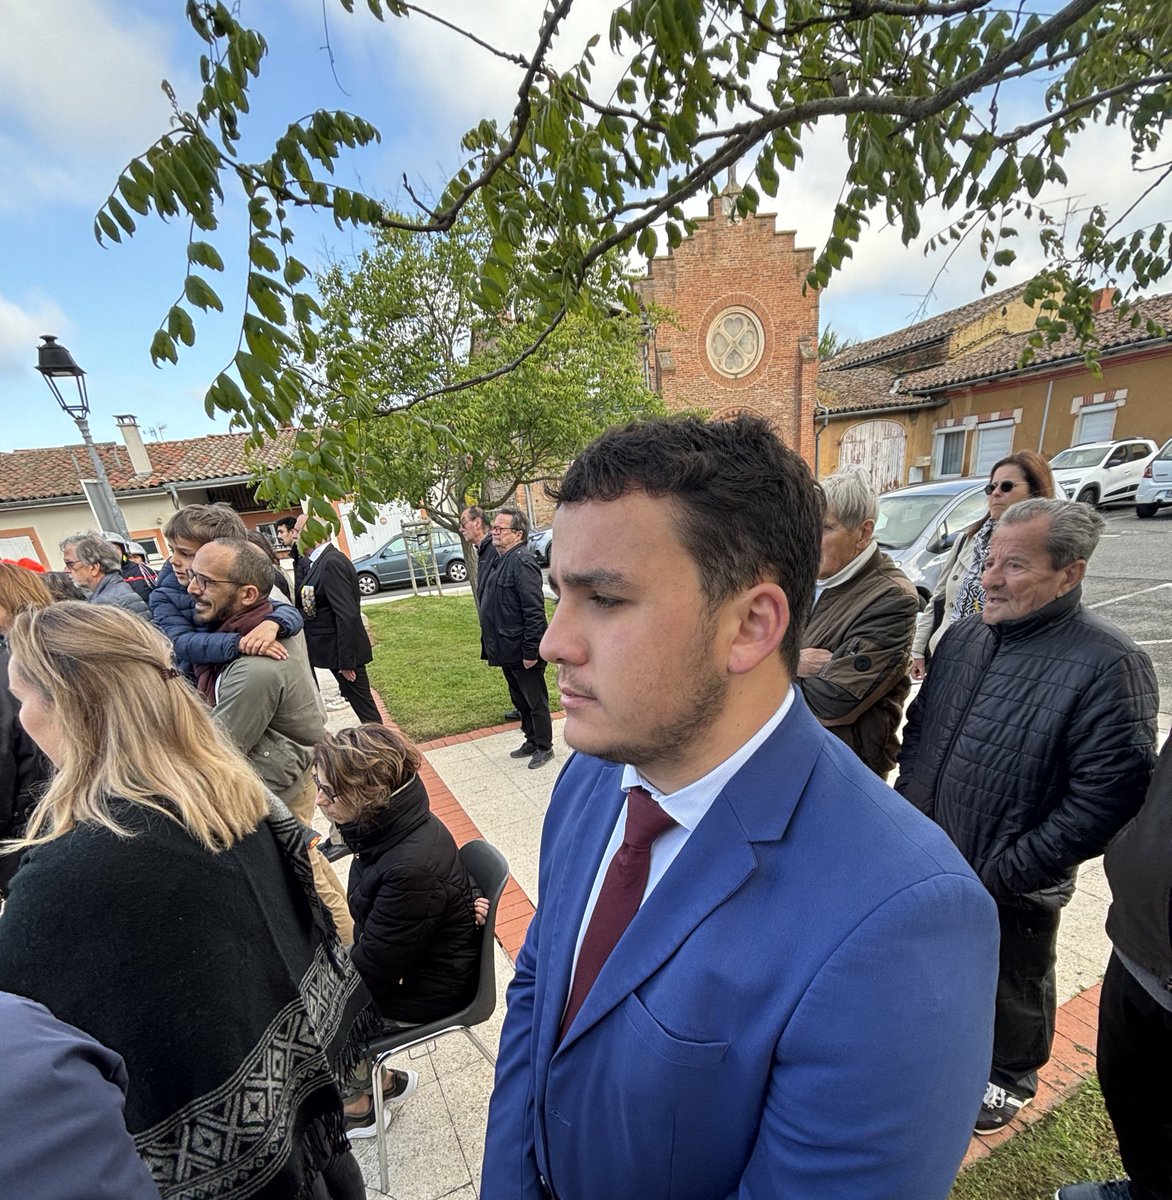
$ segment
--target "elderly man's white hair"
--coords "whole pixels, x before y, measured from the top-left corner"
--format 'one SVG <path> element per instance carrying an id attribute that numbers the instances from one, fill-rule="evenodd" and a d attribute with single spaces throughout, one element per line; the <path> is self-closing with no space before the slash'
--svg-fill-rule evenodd
<path id="1" fill-rule="evenodd" d="M 846 528 L 857 529 L 867 520 L 876 520 L 878 515 L 877 495 L 868 473 L 861 468 L 853 467 L 836 473 L 821 482 L 827 505 L 827 512 Z"/>

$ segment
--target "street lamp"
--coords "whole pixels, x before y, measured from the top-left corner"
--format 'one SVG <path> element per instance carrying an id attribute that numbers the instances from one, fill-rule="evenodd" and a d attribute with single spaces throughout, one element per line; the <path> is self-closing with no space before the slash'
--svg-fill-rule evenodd
<path id="1" fill-rule="evenodd" d="M 88 423 L 89 404 L 84 372 L 76 363 L 69 351 L 51 335 L 43 335 L 43 344 L 38 347 L 38 370 L 44 377 L 62 410 L 75 421 L 89 455 L 95 474 L 95 481 L 81 481 L 83 489 L 101 529 L 114 530 L 129 541 L 129 530 L 119 507 L 91 435 Z M 72 392 L 63 393 L 58 380 L 73 379 L 77 390 L 77 400 L 72 399 Z"/>

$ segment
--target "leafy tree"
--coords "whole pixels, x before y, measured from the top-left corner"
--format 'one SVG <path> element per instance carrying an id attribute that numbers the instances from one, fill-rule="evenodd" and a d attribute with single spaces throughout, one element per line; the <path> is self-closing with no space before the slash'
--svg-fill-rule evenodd
<path id="1" fill-rule="evenodd" d="M 328 365 L 335 354 L 347 355 L 355 341 L 367 348 L 365 387 L 375 395 L 373 410 L 395 409 L 368 422 L 362 432 L 367 480 L 382 497 L 397 497 L 426 510 L 435 522 L 456 532 L 461 511 L 472 501 L 492 510 L 505 503 L 518 486 L 556 477 L 589 440 L 609 425 L 663 412 L 662 403 L 647 387 L 642 359 L 643 337 L 640 322 L 624 311 L 598 322 L 572 313 L 537 351 L 508 373 L 496 369 L 518 357 L 532 337 L 526 322 L 482 310 L 477 301 L 476 267 L 491 236 L 476 204 L 471 204 L 451 230 L 435 236 L 397 229 L 380 231 L 375 249 L 362 252 L 351 267 L 336 264 L 318 279 L 322 314 L 320 358 Z M 466 379 L 481 380 L 469 387 L 413 405 L 410 400 L 421 391 L 435 391 Z"/>
<path id="2" fill-rule="evenodd" d="M 820 334 L 818 345 L 818 355 L 820 360 L 827 360 L 854 344 L 857 339 L 840 336 L 833 326 L 827 325 Z"/>
<path id="3" fill-rule="evenodd" d="M 207 404 L 260 435 L 294 419 L 306 424 L 287 470 L 269 482 L 272 499 L 354 493 L 362 505 L 370 496 L 361 429 L 387 402 L 360 387 L 370 349 L 357 338 L 320 366 L 319 312 L 307 269 L 292 253 L 298 209 L 328 208 L 339 225 L 444 233 L 475 196 L 482 202 L 492 240 L 477 269 L 481 307 L 490 312 L 514 304 L 526 312 L 527 345 L 492 369 L 504 375 L 575 314 L 588 322 L 617 287 L 633 312 L 637 305 L 611 255 L 618 248 L 653 254 L 661 234 L 675 247 L 692 227 L 681 206 L 741 160 L 751 161 L 756 182 L 736 199 L 745 214 L 799 165 L 805 137 L 821 122 L 841 120 L 850 157 L 830 234 L 807 279 L 820 288 L 851 254 L 865 224 L 878 214 L 916 241 L 925 203 L 935 199 L 950 216 L 943 240 L 976 236 L 988 263 L 985 287 L 1015 258 L 1016 214 L 1036 214 L 1043 188 L 1064 183 L 1063 160 L 1076 133 L 1092 122 L 1118 124 L 1130 134 L 1134 162 L 1159 146 L 1172 106 L 1172 28 L 1163 5 L 1144 0 L 1069 0 L 1048 15 L 979 0 L 624 0 L 610 17 L 609 45 L 625 62 L 617 87 L 592 84 L 596 35 L 573 68 L 554 69 L 551 55 L 574 0 L 551 0 L 534 46 L 527 48 L 480 46 L 519 65 L 523 77 L 508 122 L 483 121 L 465 135 L 466 162 L 436 200 L 409 220 L 334 178 L 340 156 L 379 138 L 368 119 L 323 110 L 293 121 L 266 157 L 248 161 L 241 152 L 241 128 L 267 43 L 220 0 L 187 0 L 187 18 L 202 44 L 200 100 L 191 112 L 175 107 L 171 130 L 128 166 L 96 219 L 97 236 L 117 240 L 148 212 L 190 217 L 189 273 L 151 348 L 156 360 L 172 359 L 196 337 L 192 310 L 223 307 L 207 273 L 220 269 L 217 204 L 229 188 L 243 192 L 250 220 L 249 273 L 240 351 L 208 390 Z M 1048 266 L 1026 293 L 1039 310 L 1037 339 L 1091 333 L 1092 288 L 1102 274 L 1143 289 L 1169 272 L 1167 227 L 1128 231 L 1119 217 L 1096 207 L 1079 229 L 1043 217 L 1041 243 Z M 408 0 L 366 0 L 377 18 L 439 19 Z M 467 387 L 463 377 L 408 398 L 418 401 Z M 1172 166 L 1157 167 L 1152 189 L 1167 183 Z M 470 36 L 443 20 L 452 37 Z"/>

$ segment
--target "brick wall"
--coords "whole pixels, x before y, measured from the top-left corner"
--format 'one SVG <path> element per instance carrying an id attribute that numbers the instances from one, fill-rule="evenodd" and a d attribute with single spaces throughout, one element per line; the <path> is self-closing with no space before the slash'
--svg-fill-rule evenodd
<path id="1" fill-rule="evenodd" d="M 711 200 L 708 217 L 701 220 L 695 234 L 667 256 L 653 259 L 646 279 L 638 285 L 645 302 L 671 311 L 677 324 L 661 324 L 655 334 L 655 350 L 662 393 L 668 410 L 699 409 L 720 416 L 746 410 L 765 416 L 787 443 L 812 463 L 818 327 L 818 293 L 812 289 L 803 295 L 803 281 L 813 262 L 814 250 L 797 248 L 793 231 L 776 231 L 774 215 L 759 215 L 731 221 L 721 211 L 722 196 Z M 706 340 L 714 319 L 732 305 L 751 311 L 765 335 L 762 356 L 751 372 L 734 379 L 721 374 L 710 363 Z"/>

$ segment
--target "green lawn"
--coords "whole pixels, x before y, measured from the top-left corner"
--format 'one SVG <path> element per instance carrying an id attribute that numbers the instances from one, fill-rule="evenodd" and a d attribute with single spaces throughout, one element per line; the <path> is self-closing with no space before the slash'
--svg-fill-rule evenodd
<path id="1" fill-rule="evenodd" d="M 474 602 L 469 594 L 451 597 L 417 597 L 363 608 L 375 639 L 374 660 L 369 669 L 371 683 L 380 693 L 387 708 L 407 736 L 418 742 L 498 724 L 511 703 L 502 673 L 480 660 L 480 634 Z M 552 669 L 546 672 L 553 709 L 560 705 Z"/>
<path id="2" fill-rule="evenodd" d="M 1057 1188 L 1067 1183 L 1122 1177 L 1115 1138 L 1103 1106 L 1097 1079 L 1092 1075 L 1071 1098 L 1033 1126 L 1016 1135 L 987 1158 L 964 1170 L 950 1194 L 950 1200 L 1051 1200 Z"/>

